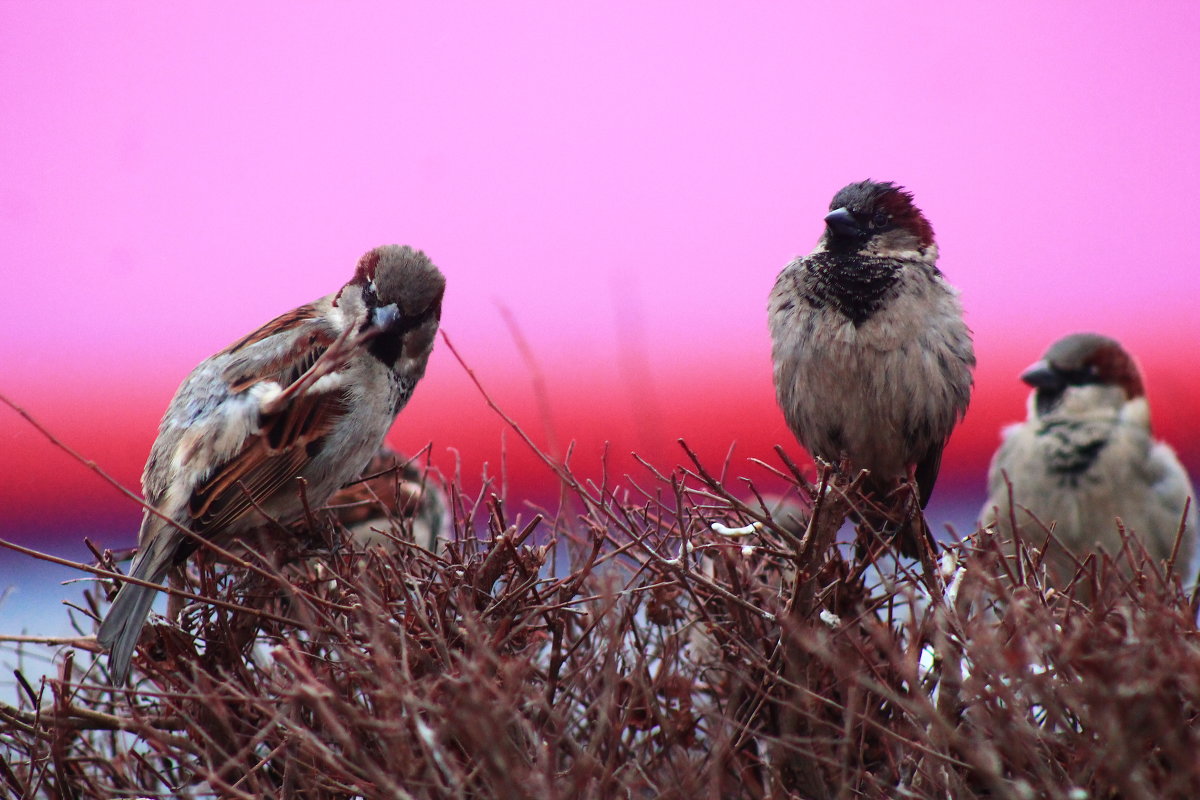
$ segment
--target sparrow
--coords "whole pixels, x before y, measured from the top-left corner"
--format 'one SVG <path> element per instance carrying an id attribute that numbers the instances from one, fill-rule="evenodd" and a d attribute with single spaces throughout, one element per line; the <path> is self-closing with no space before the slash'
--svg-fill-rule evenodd
<path id="1" fill-rule="evenodd" d="M 1195 550 L 1198 521 L 1195 492 L 1186 472 L 1170 446 L 1153 438 L 1143 379 L 1134 358 L 1115 340 L 1093 333 L 1076 333 L 1055 341 L 1040 359 L 1021 374 L 1021 380 L 1032 388 L 1027 405 L 1027 420 L 1004 429 L 1002 442 L 991 463 L 988 478 L 989 497 L 981 513 L 981 522 L 1011 541 L 1014 516 L 1019 537 L 1037 547 L 1047 540 L 1045 526 L 1053 525 L 1054 537 L 1043 560 L 1053 584 L 1062 587 L 1076 575 L 1078 561 L 1101 548 L 1115 556 L 1123 546 L 1116 519 L 1135 535 L 1152 559 L 1163 560 L 1171 556 L 1182 521 L 1185 527 L 1178 563 L 1188 566 Z"/>
<path id="2" fill-rule="evenodd" d="M 441 546 L 450 539 L 450 522 L 446 497 L 433 478 L 414 463 L 384 445 L 377 452 L 364 469 L 359 481 L 347 485 L 332 496 L 326 506 L 350 535 L 350 539 L 358 546 L 365 548 L 381 545 L 392 548 L 397 540 L 409 541 L 432 553 L 437 553 Z"/>
<path id="3" fill-rule="evenodd" d="M 973 344 L 956 291 L 937 268 L 938 250 L 930 223 L 914 204 L 912 195 L 894 183 L 868 181 L 849 184 L 835 195 L 824 218 L 825 229 L 812 253 L 794 260 L 780 272 L 769 298 L 768 311 L 777 398 L 789 428 L 811 456 L 836 465 L 846 460 L 854 471 L 868 470 L 866 489 L 876 499 L 883 502 L 905 478 L 915 480 L 922 509 L 928 504 L 940 467 L 942 452 L 952 431 L 966 412 L 973 383 Z M 902 554 L 918 556 L 918 534 L 910 530 L 897 537 Z"/>
<path id="4" fill-rule="evenodd" d="M 279 316 L 199 364 L 182 382 L 165 412 L 141 479 L 146 504 L 130 576 L 159 584 L 171 569 L 181 566 L 203 541 L 232 542 L 272 519 L 285 525 L 324 503 L 343 485 L 359 477 L 424 373 L 439 325 L 445 278 L 423 252 L 395 245 L 372 249 L 359 260 L 352 279 L 338 291 Z M 99 644 L 110 651 L 110 674 L 115 686 L 126 682 L 132 655 L 157 590 L 124 582 L 96 634 Z"/>

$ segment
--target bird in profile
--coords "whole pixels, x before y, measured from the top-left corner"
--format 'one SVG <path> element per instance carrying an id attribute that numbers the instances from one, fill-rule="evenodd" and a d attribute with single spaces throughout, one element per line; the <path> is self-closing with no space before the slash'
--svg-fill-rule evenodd
<path id="1" fill-rule="evenodd" d="M 877 502 L 886 502 L 903 480 L 915 480 L 921 507 L 927 505 L 939 472 L 943 449 L 968 405 L 972 388 L 973 346 L 957 293 L 937 268 L 938 250 L 931 225 L 906 190 L 892 183 L 867 181 L 850 184 L 836 193 L 824 218 L 825 228 L 813 252 L 790 262 L 777 277 L 768 305 L 777 398 L 791 431 L 812 456 L 835 465 L 845 462 L 854 470 L 867 470 L 866 490 Z M 904 555 L 919 556 L 919 536 L 910 524 L 899 531 L 898 544 Z"/>
<path id="2" fill-rule="evenodd" d="M 326 502 L 341 486 L 359 477 L 423 375 L 439 324 L 445 279 L 426 255 L 407 246 L 381 246 L 361 257 L 351 280 L 338 291 L 279 316 L 198 365 L 183 381 L 165 412 L 141 480 L 146 505 L 130 576 L 158 585 L 206 540 L 223 546 L 273 520 L 286 524 Z M 109 651 L 110 676 L 114 684 L 125 683 L 138 639 L 157 591 L 152 587 L 124 582 L 97 632 L 98 643 Z"/>
<path id="3" fill-rule="evenodd" d="M 1117 556 L 1123 545 L 1117 518 L 1156 561 L 1171 557 L 1182 522 L 1185 527 L 1177 562 L 1186 567 L 1194 555 L 1198 524 L 1194 490 L 1186 472 L 1170 446 L 1152 437 L 1149 407 L 1140 370 L 1131 355 L 1114 339 L 1093 333 L 1075 333 L 1053 343 L 1041 359 L 1023 372 L 1020 379 L 1031 387 L 1026 421 L 1008 427 L 990 466 L 988 484 L 989 496 L 981 513 L 981 523 L 998 531 L 1006 541 L 1018 536 L 1031 546 L 1048 546 L 1043 561 L 1053 585 L 1062 587 L 1074 577 L 1080 560 L 1101 549 Z M 1053 538 L 1047 537 L 1047 528 L 1053 524 Z"/>

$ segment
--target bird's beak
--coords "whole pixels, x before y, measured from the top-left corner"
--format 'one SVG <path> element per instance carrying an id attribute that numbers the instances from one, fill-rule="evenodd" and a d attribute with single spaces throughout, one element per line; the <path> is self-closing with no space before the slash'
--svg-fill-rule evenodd
<path id="1" fill-rule="evenodd" d="M 829 212 L 824 218 L 830 232 L 835 236 L 850 237 L 861 235 L 861 228 L 851 212 L 847 208 L 843 207 Z"/>
<path id="2" fill-rule="evenodd" d="M 385 306 L 381 306 L 374 309 L 371 314 L 371 320 L 375 327 L 382 329 L 391 326 L 402 316 L 396 304 L 390 304 Z"/>
<path id="3" fill-rule="evenodd" d="M 1033 364 L 1021 373 L 1020 379 L 1029 386 L 1036 388 L 1060 388 L 1064 386 L 1063 376 L 1047 361 L 1043 359 Z"/>

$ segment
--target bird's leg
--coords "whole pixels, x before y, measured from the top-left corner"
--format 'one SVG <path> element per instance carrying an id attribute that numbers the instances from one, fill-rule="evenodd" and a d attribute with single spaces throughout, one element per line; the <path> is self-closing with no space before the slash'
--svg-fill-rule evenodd
<path id="1" fill-rule="evenodd" d="M 860 520 L 855 526 L 855 558 L 858 563 L 873 563 L 876 553 L 872 552 L 872 543 L 880 541 L 880 538 L 866 520 Z"/>
<path id="2" fill-rule="evenodd" d="M 834 467 L 838 474 L 849 479 L 854 473 L 848 454 L 843 452 L 838 462 Z M 861 479 L 861 475 L 867 471 L 863 469 L 858 477 Z"/>
<path id="3" fill-rule="evenodd" d="M 902 523 L 903 527 L 907 528 L 915 524 L 917 519 L 921 518 L 923 523 L 923 516 L 920 505 L 919 487 L 915 476 L 916 464 L 909 464 L 906 469 L 906 476 L 901 486 L 905 501 L 900 507 L 904 514 Z"/>
<path id="4" fill-rule="evenodd" d="M 169 621 L 178 624 L 185 604 L 185 599 L 176 593 L 168 593 L 166 612 L 166 617 Z M 182 565 L 170 571 L 168 577 L 168 584 L 170 588 L 185 591 L 189 590 L 186 579 L 186 567 Z"/>

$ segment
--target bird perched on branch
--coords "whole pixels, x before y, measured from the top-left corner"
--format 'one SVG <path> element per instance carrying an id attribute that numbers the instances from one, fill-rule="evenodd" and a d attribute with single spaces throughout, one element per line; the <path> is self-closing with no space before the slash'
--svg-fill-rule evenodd
<path id="1" fill-rule="evenodd" d="M 366 253 L 358 262 L 353 278 L 335 293 L 281 315 L 198 365 L 182 383 L 164 414 L 141 481 L 147 505 L 130 576 L 157 584 L 206 540 L 221 545 L 263 525 L 270 518 L 286 524 L 326 502 L 342 485 L 359 477 L 425 371 L 439 323 L 445 283 L 443 275 L 424 253 L 405 246 L 383 246 Z M 109 652 L 113 683 L 125 682 L 134 649 L 157 590 L 127 582 L 120 589 L 96 636 Z"/>
<path id="2" fill-rule="evenodd" d="M 834 197 L 824 218 L 825 230 L 813 252 L 788 264 L 778 276 L 768 303 L 776 393 L 789 428 L 811 455 L 836 465 L 846 459 L 853 470 L 869 470 L 868 489 L 876 501 L 884 501 L 906 477 L 916 481 L 921 508 L 927 504 L 938 474 L 943 450 L 952 431 L 967 409 L 972 386 L 973 346 L 957 294 L 936 266 L 938 251 L 930 223 L 913 203 L 912 195 L 893 183 L 865 181 L 844 186 Z M 905 555 L 919 555 L 917 533 L 901 531 L 899 546 Z"/>
<path id="3" fill-rule="evenodd" d="M 1047 541 L 1046 526 L 1055 525 L 1044 561 L 1056 586 L 1066 585 L 1076 573 L 1077 561 L 1101 548 L 1115 557 L 1123 548 L 1116 518 L 1137 537 L 1151 558 L 1161 561 L 1171 556 L 1182 521 L 1186 523 L 1177 563 L 1186 568 L 1194 554 L 1198 523 L 1195 492 L 1172 448 L 1152 437 L 1144 381 L 1132 356 L 1114 339 L 1091 333 L 1077 333 L 1058 340 L 1020 378 L 1030 386 L 1027 421 L 1008 427 L 989 470 L 989 495 L 980 520 L 1011 540 L 1014 515 L 1019 535 L 1029 545 L 1040 546 Z M 1185 521 L 1183 514 L 1189 498 L 1193 499 Z"/>

